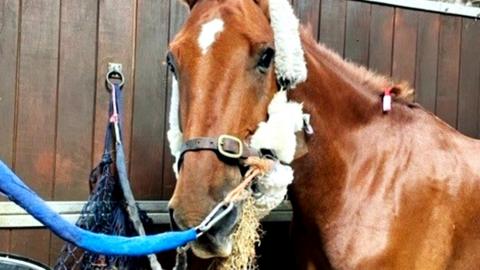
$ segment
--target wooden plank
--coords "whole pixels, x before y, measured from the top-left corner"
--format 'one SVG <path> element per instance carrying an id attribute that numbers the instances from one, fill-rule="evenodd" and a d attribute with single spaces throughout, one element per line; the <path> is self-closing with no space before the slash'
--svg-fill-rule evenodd
<path id="1" fill-rule="evenodd" d="M 353 1 L 347 1 L 347 14 L 345 36 L 345 58 L 364 66 L 368 66 L 369 54 L 369 43 L 371 12 L 371 5 L 365 3 Z"/>
<path id="2" fill-rule="evenodd" d="M 440 15 L 432 13 L 419 12 L 417 56 L 416 65 L 415 97 L 417 102 L 424 106 L 429 111 L 434 112 L 436 106 L 437 76 L 438 52 L 438 44 L 440 21 Z"/>
<path id="3" fill-rule="evenodd" d="M 394 19 L 394 8 L 377 5 L 372 5 L 370 30 L 369 67 L 370 68 L 382 74 L 389 75 L 390 77 L 392 70 L 392 46 Z"/>
<path id="4" fill-rule="evenodd" d="M 320 25 L 320 10 L 321 0 L 311 0 L 307 1 L 303 0 L 295 0 L 294 3 L 294 7 L 297 15 L 300 19 L 300 22 L 310 29 L 314 37 L 318 40 Z"/>
<path id="5" fill-rule="evenodd" d="M 54 200 L 79 200 L 87 198 L 89 193 L 88 182 L 88 175 L 91 167 L 93 114 L 95 93 L 96 38 L 97 16 L 97 0 L 78 1 L 74 0 L 66 0 L 61 2 L 61 25 L 59 75 L 57 141 Z"/>
<path id="6" fill-rule="evenodd" d="M 57 1 L 49 0 L 25 0 L 22 7 L 22 29 L 20 59 L 18 128 L 16 158 L 15 163 L 17 172 L 27 184 L 39 193 L 45 199 L 51 198 L 52 193 L 54 165 L 56 102 L 57 76 L 59 17 L 59 6 Z"/>
<path id="7" fill-rule="evenodd" d="M 0 252 L 8 253 L 10 248 L 10 242 L 11 230 L 7 229 L 1 229 L 0 232 Z"/>
<path id="8" fill-rule="evenodd" d="M 414 85 L 415 76 L 416 50 L 417 29 L 418 15 L 417 11 L 396 9 L 394 34 L 392 76 L 398 80 L 407 81 L 410 85 Z"/>
<path id="9" fill-rule="evenodd" d="M 14 130 L 16 97 L 15 96 L 16 91 L 17 57 L 18 36 L 19 12 L 19 1 L 15 0 L 5 0 L 0 3 L 0 92 L 0 159 L 10 166 L 12 165 L 13 153 Z"/>
<path id="10" fill-rule="evenodd" d="M 134 34 L 136 10 L 136 0 L 106 0 L 104 1 L 99 1 L 99 10 L 97 71 L 94 140 L 93 164 L 97 164 L 101 160 L 104 144 L 105 127 L 107 123 L 108 115 L 108 104 L 110 96 L 105 87 L 105 77 L 109 62 L 119 63 L 123 65 L 123 72 L 126 80 L 123 90 L 124 103 L 123 122 L 123 143 L 127 160 L 130 152 L 130 145 L 132 114 L 133 94 L 133 80 L 134 46 L 135 41 Z"/>
<path id="11" fill-rule="evenodd" d="M 167 79 L 166 75 L 167 69 L 164 63 L 169 38 L 168 33 L 169 27 L 168 23 L 169 17 L 169 1 L 138 1 L 136 54 L 135 69 L 135 91 L 133 121 L 131 170 L 131 178 L 132 188 L 137 199 L 159 199 L 162 195 L 162 187 L 163 169 L 163 160 L 164 136 L 168 123 L 165 119 L 166 108 L 166 91 Z"/>
<path id="12" fill-rule="evenodd" d="M 320 41 L 330 48 L 334 50 L 341 55 L 345 54 L 344 53 L 345 39 L 345 34 L 346 0 L 323 0 L 321 4 L 321 13 L 320 17 L 321 21 L 320 26 Z"/>
<path id="13" fill-rule="evenodd" d="M 458 122 L 458 129 L 467 135 L 474 137 L 480 137 L 479 122 L 480 74 L 480 57 L 478 57 L 478 48 L 480 48 L 480 22 L 472 19 L 463 18 L 462 27 L 461 53 L 459 83 Z"/>
<path id="14" fill-rule="evenodd" d="M 437 115 L 453 127 L 456 127 L 457 117 L 459 68 L 460 54 L 461 26 L 461 18 L 449 16 L 442 16 L 440 20 L 439 50 L 438 61 L 437 91 L 436 110 Z"/>
<path id="15" fill-rule="evenodd" d="M 10 252 L 16 254 L 27 257 L 48 265 L 49 263 L 49 254 L 50 232 L 45 229 L 17 229 L 12 232 Z"/>
<path id="16" fill-rule="evenodd" d="M 95 72 L 96 62 L 97 12 L 98 5 L 96 0 L 87 0 L 79 2 L 74 0 L 63 0 L 61 4 L 61 23 L 59 71 L 57 137 L 54 196 L 54 200 L 77 200 L 89 198 L 88 176 L 91 166 L 93 131 L 93 117 L 94 111 L 96 76 Z M 60 239 L 52 234 L 51 238 L 49 257 L 50 265 L 54 264 L 63 244 Z"/>
<path id="17" fill-rule="evenodd" d="M 49 261 L 49 265 L 51 265 L 51 266 L 55 265 L 64 245 L 66 242 L 61 239 L 55 235 L 53 234 L 51 234 L 50 239 L 50 244 Z"/>
<path id="18" fill-rule="evenodd" d="M 170 149 L 168 143 L 166 134 L 164 137 L 165 143 L 164 142 L 163 163 L 163 180 L 162 187 L 163 185 L 162 199 L 169 199 L 173 193 L 175 186 L 176 182 L 172 167 L 173 162 L 173 158 L 170 153 Z M 170 19 L 169 32 L 170 40 L 172 40 L 176 33 L 180 30 L 186 19 L 188 15 L 188 9 L 182 4 L 175 0 L 170 0 Z M 167 109 L 171 108 L 170 107 L 171 89 L 171 75 L 169 75 L 168 78 L 169 79 L 167 89 L 168 96 L 167 97 Z M 164 122 L 168 124 L 168 114 L 166 112 Z"/>
<path id="19" fill-rule="evenodd" d="M 55 138 L 57 81 L 59 23 L 60 6 L 58 1 L 50 0 L 24 0 L 22 4 L 22 11 L 20 48 L 18 104 L 18 125 L 16 145 L 15 166 L 16 171 L 30 187 L 36 191 L 45 199 L 50 199 L 52 195 L 55 149 Z M 11 252 L 28 256 L 48 264 L 49 240 L 49 232 L 34 230 L 14 230 L 11 234 Z M 31 240 L 35 239 L 34 245 Z"/>

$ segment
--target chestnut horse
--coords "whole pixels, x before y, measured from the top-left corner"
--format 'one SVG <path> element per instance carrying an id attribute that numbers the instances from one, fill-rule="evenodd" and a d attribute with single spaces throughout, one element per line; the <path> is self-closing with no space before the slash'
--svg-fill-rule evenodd
<path id="1" fill-rule="evenodd" d="M 480 143 L 462 135 L 421 107 L 398 96 L 394 98 L 391 112 L 382 113 L 382 92 L 393 82 L 345 61 L 318 43 L 303 30 L 301 37 L 308 73 L 307 80 L 288 92 L 289 99 L 303 104 L 305 112 L 311 113 L 311 124 L 316 133 L 305 137 L 308 153 L 294 160 L 295 179 L 290 189 L 293 208 L 292 235 L 294 239 L 298 269 L 478 269 L 480 262 L 480 210 L 479 161 Z M 267 106 L 278 89 L 271 52 L 275 48 L 274 35 L 269 23 L 268 0 L 188 0 L 192 12 L 185 24 L 170 45 L 170 61 L 180 88 L 180 118 L 184 139 L 230 134 L 247 142 L 259 123 L 267 119 Z M 176 223 L 181 229 L 197 225 L 226 194 L 241 182 L 243 176 L 237 166 L 222 161 L 211 151 L 186 152 L 178 176 L 178 180 L 170 205 Z M 193 244 L 194 254 L 204 258 L 229 255 L 230 245 L 228 237 L 238 220 L 239 209 L 235 208 L 221 223 Z M 200 37 L 207 26 L 214 34 Z"/>

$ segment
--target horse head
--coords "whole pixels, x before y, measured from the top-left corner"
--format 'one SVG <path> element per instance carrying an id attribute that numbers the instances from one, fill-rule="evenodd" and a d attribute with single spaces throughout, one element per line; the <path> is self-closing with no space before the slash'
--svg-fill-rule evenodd
<path id="1" fill-rule="evenodd" d="M 225 133 L 231 137 L 223 138 L 231 144 L 247 143 L 257 128 L 259 123 L 266 120 L 268 107 L 278 90 L 274 67 L 275 50 L 274 31 L 271 26 L 267 0 L 205 0 L 199 1 L 189 0 L 190 15 L 183 27 L 170 44 L 167 61 L 174 76 L 172 106 L 179 109 L 171 111 L 170 124 L 179 128 L 168 136 L 171 144 L 178 146 L 185 142 L 202 145 L 191 151 L 182 151 L 177 158 L 177 183 L 170 204 L 173 222 L 180 229 L 197 226 L 224 197 L 242 181 L 242 169 L 236 158 L 231 158 L 239 153 L 218 153 L 218 151 L 203 151 L 206 144 L 216 144 L 216 140 L 191 141 L 196 138 L 217 138 Z M 192 245 L 193 250 L 196 255 L 203 258 L 228 256 L 231 251 L 230 235 L 238 222 L 241 205 L 237 205 L 230 213 Z M 221 138 L 217 145 L 222 144 Z"/>

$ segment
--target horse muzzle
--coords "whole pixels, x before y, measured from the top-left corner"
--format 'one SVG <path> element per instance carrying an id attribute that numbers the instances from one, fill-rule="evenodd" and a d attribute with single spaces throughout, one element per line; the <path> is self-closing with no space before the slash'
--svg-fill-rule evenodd
<path id="1" fill-rule="evenodd" d="M 204 232 L 202 234 L 191 246 L 194 253 L 197 257 L 205 259 L 216 257 L 226 257 L 230 255 L 232 250 L 232 243 L 230 236 L 234 231 L 239 220 L 240 206 L 236 205 L 227 214 L 222 217 Z M 172 209 L 170 209 L 170 217 L 172 230 L 184 230 L 188 228 L 182 223 L 183 218 L 178 216 L 176 212 Z M 220 211 L 208 219 L 212 220 L 222 213 Z"/>

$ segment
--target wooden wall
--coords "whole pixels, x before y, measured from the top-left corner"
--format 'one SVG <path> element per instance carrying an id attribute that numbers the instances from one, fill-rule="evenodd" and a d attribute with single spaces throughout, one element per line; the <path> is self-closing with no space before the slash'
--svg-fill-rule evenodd
<path id="1" fill-rule="evenodd" d="M 104 76 L 108 62 L 122 63 L 127 80 L 124 90 L 125 98 L 125 142 L 133 190 L 138 199 L 168 199 L 174 188 L 170 154 L 165 137 L 169 80 L 163 63 L 167 44 L 179 28 L 187 15 L 186 9 L 175 0 L 0 0 L 0 158 L 8 164 L 35 190 L 46 200 L 83 200 L 87 198 L 88 190 L 87 178 L 91 168 L 101 158 L 108 94 L 104 88 Z M 467 135 L 480 137 L 479 113 L 480 75 L 480 23 L 471 19 L 344 0 L 294 0 L 294 5 L 303 22 L 309 23 L 315 36 L 347 58 L 399 79 L 408 81 L 416 87 L 418 101 Z M 22 254 L 50 264 L 54 263 L 61 242 L 45 230 L 22 229 L 18 230 L 0 230 L 0 250 Z"/>

